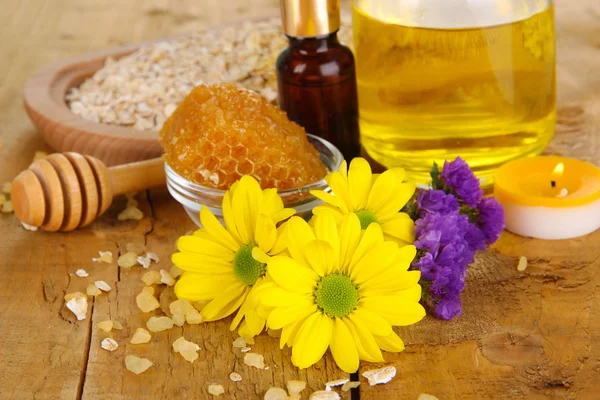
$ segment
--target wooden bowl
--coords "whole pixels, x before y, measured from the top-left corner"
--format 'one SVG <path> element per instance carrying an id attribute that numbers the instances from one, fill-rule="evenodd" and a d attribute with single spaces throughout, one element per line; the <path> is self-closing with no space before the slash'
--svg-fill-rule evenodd
<path id="1" fill-rule="evenodd" d="M 162 149 L 158 141 L 158 131 L 144 131 L 128 127 L 93 122 L 85 119 L 71 112 L 65 100 L 65 96 L 68 90 L 79 85 L 103 66 L 107 57 L 119 58 L 132 53 L 142 46 L 153 42 L 146 42 L 94 52 L 86 55 L 74 57 L 48 65 L 27 81 L 24 91 L 25 108 L 30 118 L 48 145 L 57 152 L 75 152 L 93 156 L 101 160 L 108 166 L 128 163 L 157 157 L 162 154 Z"/>
<path id="2" fill-rule="evenodd" d="M 71 112 L 66 102 L 65 97 L 70 88 L 76 87 L 104 66 L 107 57 L 117 59 L 133 53 L 141 47 L 157 42 L 172 40 L 187 34 L 179 34 L 173 36 L 112 48 L 70 58 L 45 66 L 27 82 L 24 91 L 25 110 L 47 144 L 56 152 L 75 152 L 92 156 L 101 160 L 108 166 L 124 164 L 159 157 L 163 152 L 158 140 L 158 131 L 145 131 L 123 126 L 93 122 Z M 236 26 L 244 22 L 258 22 L 275 18 L 275 15 L 266 15 L 224 23 L 208 29 L 212 32 L 219 31 L 231 26 Z"/>

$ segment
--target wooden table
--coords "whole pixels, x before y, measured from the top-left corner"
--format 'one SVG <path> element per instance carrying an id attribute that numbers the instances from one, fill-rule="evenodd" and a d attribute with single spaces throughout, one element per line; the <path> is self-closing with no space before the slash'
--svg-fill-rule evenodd
<path id="1" fill-rule="evenodd" d="M 118 266 L 92 263 L 99 250 L 123 252 L 128 242 L 144 243 L 163 259 L 158 266 L 167 269 L 176 238 L 194 227 L 184 212 L 165 190 L 153 190 L 138 196 L 146 217 L 141 221 L 118 222 L 116 216 L 126 201 L 119 198 L 106 215 L 88 228 L 67 235 L 25 231 L 13 215 L 0 215 L 0 399 L 137 398 L 210 398 L 206 389 L 210 383 L 222 383 L 227 391 L 223 398 L 248 399 L 261 398 L 268 386 L 283 386 L 289 378 L 308 381 L 308 392 L 323 388 L 326 381 L 345 377 L 329 356 L 308 370 L 299 371 L 290 364 L 290 350 L 279 351 L 276 340 L 266 335 L 258 337 L 252 351 L 263 354 L 269 370 L 260 371 L 243 365 L 241 353 L 230 346 L 235 337 L 224 322 L 187 326 L 155 335 L 148 345 L 129 346 L 128 339 L 145 320 L 135 305 L 134 297 L 142 288 L 140 267 L 120 271 Z M 418 325 L 398 330 L 408 347 L 402 354 L 386 354 L 386 361 L 398 369 L 397 377 L 387 385 L 360 387 L 360 399 L 416 399 L 420 393 L 432 393 L 441 399 L 534 398 L 600 399 L 600 231 L 580 239 L 552 243 L 505 234 L 494 248 L 478 256 L 468 275 L 463 316 L 450 323 L 427 318 Z M 0 17 L 0 141 L 0 182 L 8 181 L 29 164 L 35 151 L 44 147 L 23 111 L 21 93 L 26 78 L 47 62 L 101 48 L 174 34 L 239 18 L 277 12 L 277 0 L 90 0 L 80 1 L 4 0 Z M 559 105 L 558 134 L 548 151 L 600 163 L 600 72 L 600 4 L 597 0 L 557 1 L 557 28 Z M 65 307 L 63 294 L 84 289 L 88 281 L 104 279 L 115 289 L 95 300 L 85 321 L 77 321 Z M 192 365 L 171 351 L 170 343 L 182 334 L 201 345 L 200 358 Z M 100 341 L 107 335 L 95 326 L 109 317 L 123 322 L 124 331 L 110 333 L 122 346 L 113 353 L 100 349 Z M 124 354 L 144 355 L 157 365 L 138 377 L 124 369 Z M 525 272 L 516 271 L 518 257 L 525 256 L 531 261 Z M 80 267 L 90 272 L 90 278 L 78 278 L 73 272 Z M 236 370 L 244 380 L 234 384 L 227 376 Z M 161 299 L 164 307 L 169 301 L 165 293 Z M 363 363 L 360 371 L 374 367 Z"/>

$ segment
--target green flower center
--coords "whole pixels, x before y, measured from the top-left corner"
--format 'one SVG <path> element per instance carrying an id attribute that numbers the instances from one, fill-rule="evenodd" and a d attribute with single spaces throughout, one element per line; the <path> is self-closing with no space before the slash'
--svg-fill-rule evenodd
<path id="1" fill-rule="evenodd" d="M 314 294 L 318 308 L 323 312 L 330 317 L 343 317 L 351 313 L 357 307 L 359 296 L 357 285 L 353 284 L 349 277 L 340 273 L 334 273 L 322 278 L 318 284 Z"/>
<path id="2" fill-rule="evenodd" d="M 252 256 L 252 250 L 255 246 L 252 242 L 240 248 L 234 256 L 233 263 L 233 267 L 234 273 L 238 279 L 246 285 L 251 286 L 261 277 L 265 275 L 266 271 L 266 265 L 255 260 Z"/>
<path id="3" fill-rule="evenodd" d="M 378 222 L 373 212 L 372 212 L 368 210 L 359 210 L 361 211 L 356 211 L 355 213 L 358 217 L 361 225 L 361 229 L 364 230 L 372 223 L 376 223 Z"/>

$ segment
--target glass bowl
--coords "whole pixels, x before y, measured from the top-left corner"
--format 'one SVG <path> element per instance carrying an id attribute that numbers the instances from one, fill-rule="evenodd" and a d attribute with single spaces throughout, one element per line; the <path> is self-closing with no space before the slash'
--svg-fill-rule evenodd
<path id="1" fill-rule="evenodd" d="M 194 183 L 179 175 L 165 162 L 166 180 L 168 189 L 173 198 L 179 202 L 196 225 L 202 226 L 199 220 L 200 209 L 207 206 L 222 223 L 222 200 L 226 191 L 207 187 Z M 304 218 L 309 218 L 314 207 L 321 205 L 322 201 L 310 194 L 310 190 L 318 190 L 331 191 L 324 178 L 316 182 L 295 189 L 282 190 L 278 192 L 283 201 L 285 207 L 295 209 L 297 214 Z M 320 153 L 320 158 L 330 172 L 338 171 L 343 160 L 341 152 L 331 143 L 317 136 L 308 134 L 308 139 Z"/>

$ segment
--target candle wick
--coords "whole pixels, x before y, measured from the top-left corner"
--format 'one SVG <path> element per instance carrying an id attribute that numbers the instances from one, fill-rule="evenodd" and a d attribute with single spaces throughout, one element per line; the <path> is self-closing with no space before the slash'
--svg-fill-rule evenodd
<path id="1" fill-rule="evenodd" d="M 552 180 L 551 183 L 551 187 L 554 188 L 556 187 L 556 181 Z"/>

